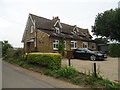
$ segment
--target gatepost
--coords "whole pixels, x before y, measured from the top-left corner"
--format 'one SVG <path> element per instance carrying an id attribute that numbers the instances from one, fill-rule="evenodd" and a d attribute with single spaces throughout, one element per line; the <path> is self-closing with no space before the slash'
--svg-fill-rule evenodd
<path id="1" fill-rule="evenodd" d="M 67 56 L 68 62 L 69 64 L 67 65 L 71 66 L 70 58 L 71 60 L 73 57 L 73 52 L 71 51 L 67 51 Z"/>

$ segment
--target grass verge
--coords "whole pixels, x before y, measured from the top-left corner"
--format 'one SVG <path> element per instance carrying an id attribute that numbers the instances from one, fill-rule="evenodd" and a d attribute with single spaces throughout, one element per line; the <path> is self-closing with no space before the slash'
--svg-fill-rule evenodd
<path id="1" fill-rule="evenodd" d="M 89 75 L 87 75 L 83 73 L 77 71 L 72 67 L 67 66 L 63 67 L 59 68 L 61 69 L 56 70 L 48 69 L 44 67 L 41 67 L 37 65 L 28 63 L 24 58 L 15 59 L 13 58 L 4 58 L 3 60 L 7 61 L 8 62 L 24 68 L 35 71 L 36 72 L 37 72 L 47 75 L 57 78 L 70 82 L 74 84 L 79 85 L 86 87 L 97 88 L 103 88 L 112 89 L 110 88 L 114 89 L 113 88 L 117 90 L 120 89 L 120 83 L 111 82 L 111 81 L 106 79 L 102 79 L 102 77 L 98 77 L 100 76 L 98 74 L 97 77 L 93 77 L 95 76 L 93 74 Z"/>

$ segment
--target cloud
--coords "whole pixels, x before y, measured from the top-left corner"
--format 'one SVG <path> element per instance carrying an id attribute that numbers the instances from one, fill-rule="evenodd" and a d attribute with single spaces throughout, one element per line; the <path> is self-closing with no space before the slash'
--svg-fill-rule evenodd
<path id="1" fill-rule="evenodd" d="M 93 25 L 96 14 L 102 12 L 105 10 L 117 7 L 117 1 L 111 0 L 0 0 L 0 12 L 1 10 L 0 17 L 0 39 L 5 40 L 3 39 L 9 40 L 10 43 L 15 46 L 22 46 L 21 41 L 25 26 L 26 22 L 27 22 L 28 14 L 31 13 L 50 19 L 52 19 L 52 16 L 59 16 L 61 21 L 61 22 L 66 23 L 72 25 L 76 25 L 83 28 L 89 28 L 87 29 L 91 30 L 91 25 Z"/>

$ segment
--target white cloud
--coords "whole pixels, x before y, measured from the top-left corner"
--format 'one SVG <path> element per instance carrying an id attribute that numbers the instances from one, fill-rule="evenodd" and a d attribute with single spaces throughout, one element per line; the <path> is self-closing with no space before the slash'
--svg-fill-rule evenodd
<path id="1" fill-rule="evenodd" d="M 28 16 L 29 13 L 31 13 L 50 19 L 52 19 L 52 16 L 59 16 L 61 20 L 61 22 L 73 25 L 76 25 L 83 28 L 89 28 L 87 29 L 91 30 L 91 25 L 95 24 L 94 23 L 95 16 L 99 13 L 112 8 L 116 8 L 118 3 L 117 4 L 117 0 L 116 1 L 112 0 L 1 0 L 0 3 L 0 12 L 1 10 L 0 17 L 0 39 L 5 40 L 9 40 L 10 43 L 15 46 L 22 46 L 21 41 L 25 26 Z"/>

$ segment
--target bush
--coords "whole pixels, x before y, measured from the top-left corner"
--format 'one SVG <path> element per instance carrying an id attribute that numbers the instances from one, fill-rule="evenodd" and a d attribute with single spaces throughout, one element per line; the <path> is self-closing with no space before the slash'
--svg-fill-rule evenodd
<path id="1" fill-rule="evenodd" d="M 45 75 L 48 75 L 57 77 L 57 70 L 46 69 L 43 71 Z"/>
<path id="2" fill-rule="evenodd" d="M 71 82 L 74 84 L 80 84 L 82 82 L 83 83 L 84 82 L 82 78 L 78 77 L 73 77 L 75 78 L 71 78 Z"/>
<path id="3" fill-rule="evenodd" d="M 67 66 L 60 68 L 57 73 L 58 73 L 58 75 L 59 77 L 70 78 L 75 76 L 79 73 L 72 67 Z"/>
<path id="4" fill-rule="evenodd" d="M 107 80 L 102 80 L 101 83 L 103 85 L 107 88 L 120 88 L 120 83 L 118 83 L 112 82 L 106 79 Z"/>
<path id="5" fill-rule="evenodd" d="M 112 43 L 114 44 L 110 44 L 108 48 L 109 55 L 112 57 L 120 57 L 120 45 L 116 43 Z"/>
<path id="6" fill-rule="evenodd" d="M 87 78 L 86 82 L 91 85 L 94 86 L 97 84 L 98 79 L 96 77 L 89 75 Z"/>
<path id="7" fill-rule="evenodd" d="M 20 58 L 23 54 L 24 56 L 24 52 L 22 48 L 17 48 L 19 49 L 15 50 L 14 51 L 13 57 L 16 58 Z"/>
<path id="8" fill-rule="evenodd" d="M 29 63 L 36 64 L 41 66 L 46 67 L 50 69 L 59 69 L 61 66 L 61 55 L 57 53 L 29 53 L 27 58 Z"/>
<path id="9" fill-rule="evenodd" d="M 9 41 L 4 41 L 2 44 L 2 55 L 3 57 L 7 55 L 7 51 L 8 49 L 12 49 L 13 47 L 7 42 Z"/>

